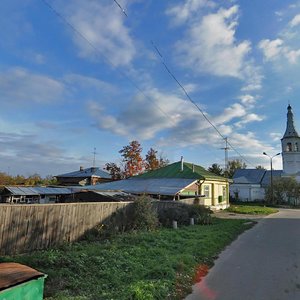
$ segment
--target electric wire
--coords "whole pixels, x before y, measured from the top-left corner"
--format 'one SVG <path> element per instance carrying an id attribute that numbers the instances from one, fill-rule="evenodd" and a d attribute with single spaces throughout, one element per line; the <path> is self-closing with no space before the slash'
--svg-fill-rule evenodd
<path id="1" fill-rule="evenodd" d="M 165 62 L 164 63 L 163 57 L 157 46 L 156 46 L 152 40 L 151 42 L 157 54 L 160 56 L 161 62 L 166 70 L 173 79 L 182 90 L 186 96 L 189 101 L 194 105 L 203 116 L 208 123 L 212 126 L 222 139 L 227 139 L 212 122 L 198 105 L 189 95 L 185 88 L 171 71 Z M 110 59 L 93 44 L 87 37 L 70 22 L 67 18 L 60 13 L 46 0 L 42 0 L 49 9 L 60 19 L 67 25 L 79 36 L 88 43 L 91 48 L 92 48 L 110 64 L 114 69 L 115 66 Z M 160 106 L 149 97 L 129 76 L 122 71 L 118 70 L 118 72 L 132 84 L 143 96 L 154 104 L 159 111 L 167 117 L 168 121 L 172 121 L 172 125 L 176 125 L 166 112 L 160 108 Z M 249 164 L 252 165 L 248 160 L 244 158 L 242 154 L 228 141 L 228 145 L 245 161 Z M 120 9 L 125 16 L 128 17 L 126 12 L 120 4 L 115 0 L 113 0 Z"/>
<path id="2" fill-rule="evenodd" d="M 114 0 L 113 0 L 116 4 L 121 10 L 126 17 L 128 17 L 128 16 L 126 12 L 121 5 L 120 5 L 118 1 Z"/>
<path id="3" fill-rule="evenodd" d="M 79 30 L 65 17 L 60 13 L 46 0 L 42 0 L 49 9 L 60 19 L 67 25 L 79 36 L 85 41 L 89 44 L 89 46 L 95 50 L 100 56 L 104 58 L 107 63 L 112 66 L 113 70 L 114 69 L 116 68 L 112 61 L 102 52 Z M 173 125 L 175 126 L 177 125 L 173 120 L 157 103 L 153 101 L 151 97 L 146 94 L 127 74 L 122 71 L 118 69 L 117 72 L 120 74 L 130 82 L 139 92 L 141 94 L 158 109 L 161 113 L 167 117 L 167 121 Z M 117 4 L 116 0 L 114 2 Z M 122 10 L 124 9 L 120 6 Z"/>
<path id="4" fill-rule="evenodd" d="M 233 151 L 234 151 L 246 162 L 252 166 L 255 166 L 250 162 L 237 150 L 219 130 L 213 122 L 209 119 L 205 113 L 199 106 L 190 96 L 186 90 L 185 88 L 171 71 L 165 62 L 163 56 L 158 48 L 152 40 L 151 41 L 151 45 L 152 43 L 153 47 L 159 56 L 162 64 L 171 77 L 183 91 L 187 98 L 196 108 L 202 115 L 205 119 L 215 130 L 224 141 L 227 139 L 227 143 Z"/>

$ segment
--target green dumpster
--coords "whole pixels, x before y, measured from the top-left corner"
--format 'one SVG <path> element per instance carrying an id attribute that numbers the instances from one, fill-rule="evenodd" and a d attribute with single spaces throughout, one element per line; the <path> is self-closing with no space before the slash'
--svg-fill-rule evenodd
<path id="1" fill-rule="evenodd" d="M 15 263 L 0 263 L 0 300 L 43 300 L 44 281 L 47 275 L 39 272 L 27 266 L 21 264 Z"/>

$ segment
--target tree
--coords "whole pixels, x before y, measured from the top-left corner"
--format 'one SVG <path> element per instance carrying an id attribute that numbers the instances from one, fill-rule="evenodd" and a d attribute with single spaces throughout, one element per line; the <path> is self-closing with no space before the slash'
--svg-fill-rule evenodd
<path id="1" fill-rule="evenodd" d="M 110 174 L 113 180 L 119 180 L 124 178 L 124 174 L 122 170 L 121 171 L 121 167 L 117 166 L 117 164 L 113 163 L 106 163 L 104 169 L 108 171 Z"/>
<path id="2" fill-rule="evenodd" d="M 170 162 L 169 161 L 165 156 L 164 158 L 161 154 L 159 160 L 159 168 L 167 166 Z"/>
<path id="3" fill-rule="evenodd" d="M 208 171 L 214 173 L 214 174 L 222 176 L 223 175 L 223 171 L 221 167 L 221 166 L 216 163 L 213 163 L 208 169 Z"/>
<path id="4" fill-rule="evenodd" d="M 149 148 L 151 149 L 147 152 L 144 165 L 145 165 L 145 170 L 149 171 L 154 170 L 159 168 L 160 164 L 160 162 L 158 158 L 157 157 L 157 151 L 152 148 Z"/>
<path id="5" fill-rule="evenodd" d="M 169 160 L 161 155 L 160 155 L 158 159 L 157 155 L 158 151 L 157 151 L 152 148 L 149 148 L 151 149 L 147 152 L 144 163 L 145 169 L 147 171 L 155 170 L 162 167 L 166 166 L 169 164 Z"/>
<path id="6" fill-rule="evenodd" d="M 229 161 L 228 162 L 227 170 L 224 173 L 225 176 L 229 178 L 232 178 L 234 173 L 237 169 L 244 169 L 248 166 L 245 163 L 238 159 L 233 160 Z"/>
<path id="7" fill-rule="evenodd" d="M 257 169 L 267 170 L 266 169 L 266 168 L 260 165 L 258 165 L 254 168 Z"/>
<path id="8" fill-rule="evenodd" d="M 129 145 L 123 147 L 119 152 L 123 158 L 123 161 L 125 165 L 124 169 L 124 173 L 126 178 L 136 175 L 141 174 L 143 171 L 144 167 L 144 163 L 143 159 L 141 155 L 142 151 L 142 147 L 138 141 L 135 140 L 131 142 L 130 141 Z"/>
<path id="9" fill-rule="evenodd" d="M 136 175 L 140 174 L 144 172 L 144 170 L 149 171 L 157 169 L 165 166 L 169 164 L 169 160 L 161 155 L 158 157 L 157 153 L 159 152 L 154 149 L 150 148 L 147 153 L 144 160 L 141 155 L 142 151 L 141 144 L 135 140 L 131 142 L 130 141 L 129 145 L 123 147 L 119 152 L 122 157 L 122 163 L 118 165 L 114 163 L 106 163 L 104 169 L 108 171 L 112 177 L 112 179 L 117 180 L 130 177 Z"/>
<path id="10" fill-rule="evenodd" d="M 300 196 L 300 186 L 294 178 L 288 177 L 282 177 L 280 178 L 275 178 L 273 181 L 272 189 L 271 186 L 272 185 L 268 185 L 265 191 L 265 201 L 271 204 L 279 204 L 286 201 L 290 204 L 295 204 L 297 203 Z"/>

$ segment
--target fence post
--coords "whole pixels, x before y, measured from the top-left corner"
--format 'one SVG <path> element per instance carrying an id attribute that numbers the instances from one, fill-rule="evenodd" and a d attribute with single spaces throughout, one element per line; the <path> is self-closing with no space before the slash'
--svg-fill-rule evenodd
<path id="1" fill-rule="evenodd" d="M 177 229 L 178 228 L 177 223 L 178 222 L 173 220 L 172 225 L 173 225 L 173 229 Z"/>

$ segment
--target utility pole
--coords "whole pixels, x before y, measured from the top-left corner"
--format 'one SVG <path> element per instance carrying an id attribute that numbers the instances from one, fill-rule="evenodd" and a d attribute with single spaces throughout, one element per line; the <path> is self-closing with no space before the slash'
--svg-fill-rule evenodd
<path id="1" fill-rule="evenodd" d="M 225 168 L 224 173 L 227 173 L 228 169 L 228 150 L 230 150 L 230 148 L 228 146 L 228 141 L 226 136 L 224 139 L 225 143 L 225 147 L 224 148 L 220 148 L 225 151 Z"/>

